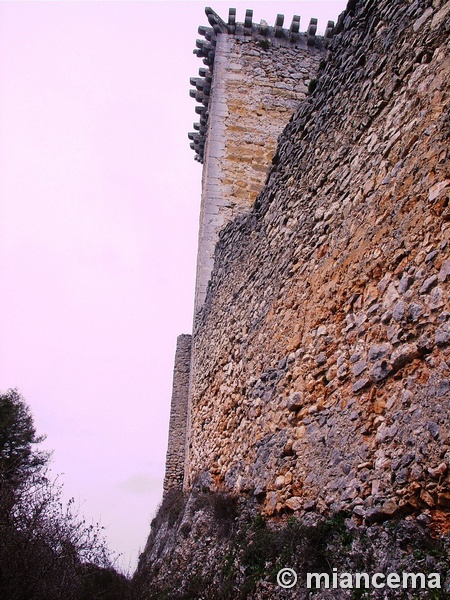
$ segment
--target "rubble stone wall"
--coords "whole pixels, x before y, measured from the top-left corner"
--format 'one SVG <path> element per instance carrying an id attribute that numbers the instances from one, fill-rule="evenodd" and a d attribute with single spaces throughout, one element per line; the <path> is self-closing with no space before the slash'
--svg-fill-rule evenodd
<path id="1" fill-rule="evenodd" d="M 449 168 L 450 106 L 450 3 L 442 0 L 371 0 L 351 1 L 337 24 L 327 60 L 321 66 L 315 91 L 303 102 L 281 136 L 266 185 L 249 211 L 229 223 L 219 236 L 211 284 L 194 330 L 187 485 L 200 475 L 213 486 L 254 495 L 266 513 L 315 510 L 320 512 L 347 509 L 369 522 L 402 512 L 425 511 L 436 521 L 450 509 L 449 467 L 450 463 L 450 246 Z M 223 167 L 224 190 L 248 204 L 257 187 L 247 175 L 231 181 Z M 258 152 L 263 166 L 267 148 L 254 143 L 247 147 L 243 128 L 244 146 L 238 157 L 246 166 Z M 294 89 L 304 94 L 305 80 L 293 81 Z M 232 160 L 223 146 L 216 161 Z"/>

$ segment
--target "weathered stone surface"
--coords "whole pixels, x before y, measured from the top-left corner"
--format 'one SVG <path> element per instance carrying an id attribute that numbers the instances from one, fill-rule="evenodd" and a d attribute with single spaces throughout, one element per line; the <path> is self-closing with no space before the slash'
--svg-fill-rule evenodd
<path id="1" fill-rule="evenodd" d="M 437 283 L 438 279 L 437 275 L 432 275 L 432 276 L 426 279 L 423 284 L 419 291 L 420 294 L 424 294 L 429 292 L 433 286 Z"/>
<path id="2" fill-rule="evenodd" d="M 358 376 L 367 369 L 368 366 L 366 361 L 359 361 L 359 362 L 355 364 L 352 368 L 352 369 L 354 376 Z"/>
<path id="3" fill-rule="evenodd" d="M 438 346 L 446 346 L 450 341 L 450 332 L 443 328 L 438 328 L 436 331 L 435 337 L 435 341 Z"/>
<path id="4" fill-rule="evenodd" d="M 434 513 L 444 513 L 444 503 L 450 500 L 441 493 L 439 510 L 422 508 L 416 521 L 401 518 L 401 506 L 389 498 L 374 506 L 367 506 L 361 497 L 351 500 L 353 518 L 328 519 L 316 514 L 317 504 L 306 500 L 302 518 L 298 519 L 302 498 L 295 496 L 277 503 L 276 493 L 270 492 L 274 505 L 280 504 L 290 520 L 265 521 L 256 515 L 250 504 L 222 494 L 202 493 L 197 486 L 188 494 L 165 503 L 155 519 L 150 538 L 139 560 L 139 565 L 134 578 L 134 589 L 141 592 L 138 597 L 196 598 L 211 600 L 222 598 L 251 598 L 255 600 L 284 600 L 289 597 L 299 600 L 309 600 L 312 596 L 321 600 L 344 600 L 350 597 L 348 589 L 322 589 L 313 594 L 305 585 L 299 585 L 293 590 L 283 590 L 269 574 L 286 567 L 285 556 L 289 557 L 289 567 L 295 570 L 299 581 L 306 581 L 307 572 L 322 572 L 321 566 L 329 560 L 338 573 L 414 573 L 431 572 L 441 574 L 439 594 L 447 594 L 450 584 L 447 573 L 449 544 L 448 537 L 437 538 L 428 531 Z M 397 597 L 396 590 L 391 594 L 389 589 L 370 590 L 370 596 L 376 599 Z M 428 590 L 412 589 L 412 597 L 421 597 Z M 261 566 L 261 574 L 256 573 L 255 564 Z"/>
<path id="5" fill-rule="evenodd" d="M 288 398 L 286 405 L 289 411 L 295 411 L 302 407 L 303 403 L 303 397 L 301 393 L 297 392 Z"/>
<path id="6" fill-rule="evenodd" d="M 385 357 L 389 353 L 392 348 L 390 344 L 386 343 L 380 344 L 375 344 L 369 348 L 368 355 L 369 360 L 373 361 L 377 361 L 379 359 Z"/>
<path id="7" fill-rule="evenodd" d="M 405 304 L 403 301 L 399 301 L 395 306 L 393 311 L 392 316 L 395 321 L 400 321 L 404 318 L 405 312 L 405 308 L 406 310 Z"/>
<path id="8" fill-rule="evenodd" d="M 448 470 L 448 465 L 444 462 L 439 465 L 435 468 L 428 468 L 428 472 L 432 477 L 437 479 L 446 474 Z"/>
<path id="9" fill-rule="evenodd" d="M 303 34 L 294 44 L 285 33 L 281 38 L 261 38 L 256 35 L 246 36 L 239 27 L 235 34 L 219 33 L 215 38 L 214 54 L 209 73 L 211 80 L 207 103 L 207 128 L 204 134 L 204 153 L 203 180 L 196 282 L 195 312 L 201 307 L 205 298 L 213 264 L 214 250 L 221 229 L 231 220 L 250 209 L 264 184 L 276 146 L 278 137 L 294 111 L 306 96 L 309 82 L 316 72 L 319 64 L 325 53 L 323 39 L 317 36 L 316 43 L 309 47 Z"/>
<path id="10" fill-rule="evenodd" d="M 370 380 L 376 383 L 379 383 L 388 377 L 392 369 L 387 361 L 383 360 L 384 361 L 378 361 L 373 367 L 370 372 L 370 377 L 369 375 Z"/>
<path id="11" fill-rule="evenodd" d="M 437 502 L 438 500 L 438 505 L 444 508 L 450 508 L 450 492 L 448 491 L 445 491 L 438 493 L 438 497 Z"/>
<path id="12" fill-rule="evenodd" d="M 371 508 L 368 509 L 365 514 L 365 520 L 368 524 L 379 523 L 391 518 L 398 512 L 398 507 L 397 503 L 391 500 L 388 500 L 382 505 Z"/>
<path id="13" fill-rule="evenodd" d="M 189 489 L 199 480 L 206 489 L 224 489 L 249 499 L 258 511 L 282 517 L 291 511 L 308 518 L 343 510 L 361 526 L 404 515 L 421 515 L 422 527 L 432 525 L 438 532 L 449 513 L 450 283 L 448 182 L 449 136 L 448 108 L 450 104 L 449 13 L 443 0 L 424 1 L 376 0 L 356 3 L 339 22 L 328 53 L 315 76 L 317 87 L 307 96 L 305 87 L 316 52 L 305 66 L 286 50 L 267 50 L 249 41 L 220 42 L 226 61 L 218 62 L 209 105 L 211 129 L 205 153 L 203 192 L 212 201 L 203 205 L 200 253 L 207 257 L 206 282 L 213 266 L 212 249 L 218 237 L 211 282 L 195 318 L 185 488 Z M 273 101 L 271 118 L 263 111 Z M 240 77 L 245 70 L 252 74 L 244 82 Z"/>
<path id="14" fill-rule="evenodd" d="M 370 380 L 367 378 L 362 378 L 354 383 L 352 387 L 352 391 L 356 393 L 362 390 L 367 387 L 370 383 Z"/>
<path id="15" fill-rule="evenodd" d="M 303 505 L 303 499 L 300 497 L 295 497 L 295 496 L 288 499 L 285 504 L 288 508 L 294 511 L 301 509 Z"/>
<path id="16" fill-rule="evenodd" d="M 440 282 L 445 282 L 450 274 L 450 261 L 449 259 L 445 261 L 444 261 L 441 268 L 439 272 L 438 278 Z"/>
<path id="17" fill-rule="evenodd" d="M 394 350 L 390 357 L 393 369 L 397 370 L 400 369 L 420 356 L 417 346 L 414 344 L 403 344 Z"/>

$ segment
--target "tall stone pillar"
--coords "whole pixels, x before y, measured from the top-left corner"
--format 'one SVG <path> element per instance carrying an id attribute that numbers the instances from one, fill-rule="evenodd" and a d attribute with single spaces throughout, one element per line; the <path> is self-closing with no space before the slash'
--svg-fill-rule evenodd
<path id="1" fill-rule="evenodd" d="M 183 334 L 177 337 L 177 344 L 174 364 L 173 379 L 173 385 L 170 420 L 169 427 L 168 446 L 166 458 L 166 469 L 163 489 L 165 494 L 170 490 L 174 488 L 181 489 L 183 484 L 185 458 L 187 416 L 191 351 L 191 343 L 192 339 L 190 335 Z"/>

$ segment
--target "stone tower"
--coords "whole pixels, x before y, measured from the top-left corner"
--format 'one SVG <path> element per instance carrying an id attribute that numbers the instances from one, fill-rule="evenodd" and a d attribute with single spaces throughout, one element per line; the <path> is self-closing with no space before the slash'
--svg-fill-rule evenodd
<path id="1" fill-rule="evenodd" d="M 230 8 L 227 23 L 210 8 L 205 8 L 209 26 L 200 26 L 198 30 L 203 39 L 197 40 L 195 52 L 205 65 L 199 69 L 199 77 L 192 77 L 190 82 L 193 87 L 189 94 L 200 104 L 194 110 L 200 118 L 189 135 L 196 160 L 203 165 L 202 188 L 194 313 L 198 314 L 204 303 L 214 261 L 214 251 L 220 232 L 228 222 L 251 208 L 264 184 L 276 147 L 278 137 L 299 104 L 306 96 L 331 38 L 334 23 L 328 22 L 324 38 L 316 35 L 317 20 L 312 18 L 305 33 L 300 33 L 300 16 L 294 16 L 289 28 L 283 28 L 284 15 L 277 15 L 275 25 L 270 27 L 265 21 L 253 23 L 253 10 L 247 10 L 243 24 L 236 21 L 236 10 Z M 164 492 L 182 487 L 186 447 L 186 464 L 189 459 L 190 406 L 189 379 L 192 375 L 191 336 L 179 336 L 175 360 L 173 390 Z"/>
<path id="2" fill-rule="evenodd" d="M 196 159 L 203 164 L 202 189 L 195 299 L 195 313 L 203 306 L 213 264 L 214 250 L 220 230 L 231 220 L 251 207 L 264 184 L 278 138 L 296 108 L 308 92 L 308 86 L 315 75 L 332 33 L 333 23 L 328 22 L 325 37 L 316 36 L 317 20 L 312 18 L 306 33 L 300 33 L 300 16 L 294 16 L 289 29 L 283 28 L 284 16 L 279 14 L 273 27 L 262 20 L 260 24 L 252 23 L 253 11 L 247 9 L 244 23 L 236 23 L 236 9 L 230 9 L 227 24 L 210 8 L 205 9 L 211 27 L 200 26 L 198 32 L 205 39 L 199 39 L 194 53 L 201 57 L 205 66 L 199 69 L 199 77 L 191 77 L 191 96 L 200 103 L 195 109 L 201 120 L 193 125 L 196 131 L 189 134 Z"/>

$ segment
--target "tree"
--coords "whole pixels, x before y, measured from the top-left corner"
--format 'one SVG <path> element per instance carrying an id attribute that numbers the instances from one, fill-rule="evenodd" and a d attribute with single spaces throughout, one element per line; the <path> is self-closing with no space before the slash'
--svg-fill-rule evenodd
<path id="1" fill-rule="evenodd" d="M 78 600 L 85 576 L 90 573 L 84 571 L 85 565 L 93 564 L 100 569 L 107 569 L 112 567 L 110 555 L 103 538 L 100 526 L 93 524 L 87 524 L 74 507 L 73 499 L 66 505 L 62 500 L 62 486 L 57 479 L 51 479 L 49 471 L 45 471 L 33 476 L 16 491 L 14 505 L 9 511 L 3 511 L 3 518 L 0 523 L 0 600 Z"/>
<path id="2" fill-rule="evenodd" d="M 42 442 L 46 436 L 37 436 L 30 409 L 16 389 L 12 389 L 0 395 L 0 476 L 4 481 L 8 481 L 15 486 L 19 485 L 19 482 L 42 469 L 49 462 L 49 454 L 35 449 L 34 446 Z"/>
<path id="3" fill-rule="evenodd" d="M 87 524 L 74 507 L 73 499 L 66 505 L 62 500 L 62 486 L 57 477 L 53 478 L 48 467 L 49 454 L 35 448 L 45 437 L 37 435 L 30 410 L 25 401 L 15 389 L 0 395 L 0 600 L 84 600 L 90 593 L 90 600 L 112 600 L 118 597 L 114 591 L 119 584 L 125 591 L 129 581 L 114 571 L 110 554 L 98 524 Z"/>

